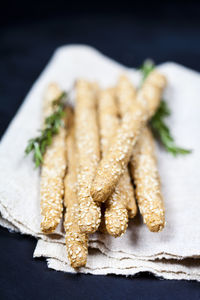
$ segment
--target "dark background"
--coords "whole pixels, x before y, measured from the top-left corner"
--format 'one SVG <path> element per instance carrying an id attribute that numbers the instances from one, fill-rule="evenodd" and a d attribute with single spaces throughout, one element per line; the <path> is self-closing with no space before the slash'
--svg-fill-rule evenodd
<path id="1" fill-rule="evenodd" d="M 5 1 L 1 3 L 0 14 L 0 135 L 2 135 L 31 86 L 43 69 L 57 47 L 65 44 L 82 43 L 94 46 L 105 54 L 130 67 L 138 67 L 146 57 L 153 58 L 156 63 L 168 61 L 174 61 L 196 70 L 200 72 L 200 1 L 162 1 L 158 3 L 153 1 L 138 1 L 129 3 L 125 1 L 115 2 L 63 1 L 59 0 L 51 1 Z M 200 299 L 200 284 L 196 282 L 159 280 L 149 273 L 144 273 L 131 278 L 111 275 L 107 276 L 75 275 L 48 270 L 44 260 L 34 260 L 32 256 L 36 242 L 33 238 L 11 233 L 4 229 L 0 229 L 0 299 L 124 299 Z"/>

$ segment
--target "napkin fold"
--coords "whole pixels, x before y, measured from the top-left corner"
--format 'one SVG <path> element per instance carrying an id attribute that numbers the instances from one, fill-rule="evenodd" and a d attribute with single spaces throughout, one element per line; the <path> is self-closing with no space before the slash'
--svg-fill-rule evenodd
<path id="1" fill-rule="evenodd" d="M 126 233 L 120 239 L 98 233 L 90 236 L 90 248 L 87 266 L 78 272 L 97 274 L 113 274 L 132 275 L 144 271 L 148 271 L 165 278 L 176 279 L 200 280 L 200 203 L 199 199 L 200 189 L 200 170 L 199 166 L 200 158 L 200 123 L 199 119 L 200 103 L 198 96 L 200 92 L 200 74 L 173 63 L 166 63 L 158 67 L 160 71 L 167 76 L 168 84 L 164 96 L 172 110 L 172 114 L 167 121 L 178 144 L 184 147 L 192 149 L 192 154 L 185 156 L 173 157 L 157 144 L 157 151 L 158 163 L 166 210 L 166 227 L 161 233 L 150 233 L 139 216 L 131 220 Z M 24 157 L 24 150 L 29 139 L 36 135 L 41 123 L 41 113 L 43 93 L 48 83 L 54 81 L 58 83 L 62 89 L 69 90 L 76 79 L 81 77 L 91 80 L 97 80 L 103 88 L 115 84 L 119 75 L 125 72 L 130 77 L 134 84 L 138 85 L 140 78 L 139 72 L 122 66 L 89 47 L 79 45 L 59 47 L 39 78 L 33 86 L 2 139 L 0 145 L 0 224 L 8 229 L 35 236 L 38 240 L 34 256 L 47 258 L 48 267 L 65 272 L 76 272 L 69 266 L 64 241 L 64 234 L 61 223 L 54 235 L 44 235 L 40 229 L 39 169 L 35 171 L 31 157 Z"/>

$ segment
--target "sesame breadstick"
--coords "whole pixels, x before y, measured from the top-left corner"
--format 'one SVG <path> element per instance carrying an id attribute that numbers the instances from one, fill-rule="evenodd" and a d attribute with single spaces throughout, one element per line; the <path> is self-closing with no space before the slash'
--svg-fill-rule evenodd
<path id="1" fill-rule="evenodd" d="M 133 109 L 133 98 L 131 97 L 124 97 L 123 90 L 123 86 L 128 79 L 125 75 L 121 75 L 119 79 L 118 85 L 116 89 L 116 96 L 118 108 L 118 111 L 120 118 L 124 118 L 122 117 L 131 110 Z M 129 184 L 130 179 L 129 176 L 130 176 L 128 171 L 127 169 L 128 176 L 125 181 L 124 184 L 126 186 L 126 190 L 128 195 L 131 195 L 128 202 L 127 207 L 129 214 L 129 218 L 133 218 L 136 215 L 137 211 L 136 201 L 134 195 L 134 190 L 132 185 L 131 182 Z M 129 85 L 128 85 L 129 87 L 131 86 Z M 127 89 L 126 93 L 128 91 Z M 136 101 L 136 96 L 135 99 Z"/>
<path id="2" fill-rule="evenodd" d="M 131 171 L 134 182 L 136 186 L 136 192 L 137 202 L 145 224 L 147 225 L 150 231 L 155 232 L 161 231 L 164 227 L 165 223 L 165 214 L 163 200 L 161 192 L 160 180 L 158 172 L 155 154 L 154 140 L 151 131 L 147 126 L 143 130 L 141 135 L 133 151 L 133 155 L 130 162 Z"/>
<path id="3" fill-rule="evenodd" d="M 143 216 L 145 222 L 151 231 L 160 231 L 164 226 L 165 221 L 163 201 L 160 188 L 160 183 L 159 176 L 157 168 L 156 163 L 154 144 L 153 137 L 149 128 L 145 126 L 135 146 L 133 151 L 133 155 L 130 163 L 132 176 L 136 186 L 136 190 L 137 200 L 140 211 Z M 123 94 L 122 97 L 118 97 L 118 102 L 119 110 L 122 117 L 130 108 L 132 106 L 134 107 L 135 103 L 131 102 L 129 98 L 124 99 Z M 152 79 L 154 83 L 159 78 L 156 72 Z M 154 90 L 155 97 L 159 96 L 159 86 L 157 89 L 158 91 Z M 119 79 L 122 81 L 128 81 L 127 77 L 124 76 Z"/>
<path id="4" fill-rule="evenodd" d="M 122 80 L 120 84 L 120 93 L 125 98 L 130 97 L 131 101 L 135 103 L 134 108 L 131 109 L 123 116 L 121 125 L 118 129 L 109 149 L 99 164 L 91 189 L 91 194 L 95 202 L 104 202 L 113 191 L 121 176 L 124 173 L 131 156 L 133 147 L 134 147 L 141 132 L 148 120 L 155 112 L 160 102 L 160 97 L 166 81 L 164 76 L 155 71 L 153 71 L 145 81 L 137 97 L 137 101 L 135 101 L 136 91 L 130 82 L 124 81 Z"/>
<path id="5" fill-rule="evenodd" d="M 122 119 L 123 117 L 123 116 L 133 108 L 133 98 L 131 97 L 124 97 L 123 88 L 124 82 L 128 81 L 128 79 L 125 75 L 121 75 L 119 79 L 118 85 L 116 89 L 116 96 L 118 108 L 119 115 Z M 136 201 L 134 195 L 134 190 L 132 185 L 131 182 L 129 184 L 130 179 L 127 178 L 126 181 L 128 182 L 124 182 L 124 184 L 126 187 L 127 194 L 130 195 L 128 204 L 129 218 L 133 218 L 136 215 L 137 211 Z M 128 170 L 128 176 L 130 176 Z M 135 96 L 135 100 L 136 102 L 136 98 Z M 131 188 L 128 187 L 131 186 Z"/>
<path id="6" fill-rule="evenodd" d="M 134 197 L 133 188 L 131 184 L 129 174 L 127 168 L 125 173 L 120 179 L 114 191 L 107 200 L 105 204 L 106 208 L 105 213 L 105 222 L 106 228 L 108 233 L 116 237 L 122 235 L 126 230 L 128 223 L 128 212 L 127 208 L 130 201 L 131 202 Z M 100 93 L 99 98 L 99 104 L 98 108 L 99 114 L 100 131 L 101 147 L 102 155 L 103 157 L 108 149 L 109 144 L 114 136 L 119 125 L 119 121 L 117 108 L 114 91 L 113 89 L 106 89 Z M 134 214 L 136 214 L 136 204 L 135 206 L 135 210 Z"/>
<path id="7" fill-rule="evenodd" d="M 68 253 L 68 257 L 71 265 L 74 268 L 85 266 L 87 259 L 88 250 L 87 239 L 87 235 L 81 232 L 78 224 L 79 212 L 79 208 L 77 194 L 77 159 L 75 143 L 75 134 L 73 124 L 66 139 L 67 156 L 68 166 L 68 171 L 65 177 L 64 181 L 65 191 L 64 202 L 66 209 L 64 224 L 64 228 L 66 233 L 66 244 Z"/>
<path id="8" fill-rule="evenodd" d="M 93 85 L 84 80 L 79 80 L 76 85 L 76 96 L 75 119 L 75 125 L 77 148 L 79 162 L 78 171 L 78 197 L 80 214 L 79 219 L 79 224 L 81 232 L 86 233 L 91 233 L 95 232 L 98 228 L 100 224 L 101 219 L 101 215 L 100 206 L 94 202 L 90 194 L 91 184 L 94 177 L 99 160 L 100 156 L 100 152 L 99 137 L 97 119 L 97 112 L 96 89 Z"/>
<path id="9" fill-rule="evenodd" d="M 128 171 L 127 167 L 125 171 L 115 188 L 114 192 L 110 195 L 106 202 L 105 220 L 106 228 L 109 234 L 110 234 L 116 237 L 120 236 L 126 231 L 128 224 L 128 217 L 129 217 L 133 218 L 136 214 L 137 212 L 137 208 L 136 204 L 130 210 L 128 205 L 131 198 L 134 199 L 134 193 L 133 188 L 131 184 L 130 177 Z M 134 201 L 133 199 L 132 202 Z"/>
<path id="10" fill-rule="evenodd" d="M 41 208 L 42 221 L 41 222 L 41 230 L 45 233 L 49 233 L 53 232 L 59 223 L 62 216 L 63 206 L 63 199 L 64 189 L 63 180 L 65 172 L 66 167 L 65 144 L 65 137 L 66 135 L 65 128 L 61 127 L 58 134 L 53 137 L 52 143 L 47 149 L 44 155 L 42 168 L 41 169 L 41 182 L 40 186 Z M 46 117 L 53 112 L 52 107 L 53 107 L 52 102 L 61 95 L 61 91 L 56 84 L 49 85 L 45 95 L 44 102 L 44 117 Z"/>

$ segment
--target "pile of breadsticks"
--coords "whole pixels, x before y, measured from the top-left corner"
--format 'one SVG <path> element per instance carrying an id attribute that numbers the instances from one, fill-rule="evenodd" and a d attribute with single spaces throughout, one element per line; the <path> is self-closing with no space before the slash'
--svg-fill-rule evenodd
<path id="1" fill-rule="evenodd" d="M 129 218 L 134 218 L 137 213 L 137 205 L 144 221 L 151 232 L 157 232 L 163 229 L 165 222 L 165 214 L 155 154 L 154 141 L 148 122 L 155 113 L 159 105 L 162 93 L 166 83 L 165 77 L 157 71 L 153 70 L 140 88 L 136 90 L 129 78 L 123 75 L 119 79 L 116 86 L 101 91 L 98 85 L 81 79 L 76 82 L 75 93 L 75 108 L 66 107 L 65 124 L 53 138 L 52 144 L 48 147 L 45 153 L 41 170 L 41 213 L 42 217 L 41 228 L 44 233 L 52 233 L 60 222 L 64 210 L 64 227 L 66 235 L 66 244 L 69 260 L 72 267 L 76 268 L 86 265 L 88 250 L 88 235 L 100 230 L 115 237 L 122 235 L 127 229 Z M 62 92 L 56 84 L 50 84 L 44 98 L 44 118 L 52 113 L 53 108 L 52 103 Z"/>

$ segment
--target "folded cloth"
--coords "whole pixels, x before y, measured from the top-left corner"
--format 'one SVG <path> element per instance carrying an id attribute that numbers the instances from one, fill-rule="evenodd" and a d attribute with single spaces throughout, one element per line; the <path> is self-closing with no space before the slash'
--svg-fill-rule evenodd
<path id="1" fill-rule="evenodd" d="M 111 274 L 124 275 L 134 275 L 139 272 L 149 271 L 153 273 L 157 276 L 162 277 L 169 279 L 179 279 L 196 280 L 200 281 L 200 275 L 199 271 L 200 267 L 200 260 L 196 261 L 196 260 L 190 258 L 182 260 L 180 264 L 178 260 L 147 260 L 135 259 L 126 257 L 119 259 L 114 257 L 115 255 L 111 257 L 104 254 L 96 249 L 90 248 L 88 259 L 86 267 L 84 267 L 78 270 L 75 270 L 69 266 L 67 257 L 66 256 L 66 250 L 65 245 L 61 244 L 48 242 L 41 240 L 40 239 L 34 253 L 34 257 L 48 257 L 47 261 L 48 267 L 53 269 L 67 272 L 78 273 L 89 273 L 101 275 Z"/>
<path id="2" fill-rule="evenodd" d="M 200 192 L 199 180 L 200 176 L 200 169 L 198 165 L 200 154 L 198 150 L 200 145 L 199 120 L 200 102 L 198 98 L 200 91 L 200 74 L 173 63 L 166 63 L 158 67 L 167 78 L 169 82 L 164 95 L 172 111 L 172 115 L 167 119 L 177 143 L 184 147 L 192 149 L 192 154 L 175 158 L 169 154 L 157 144 L 157 150 L 158 162 L 166 210 L 166 227 L 161 233 L 150 233 L 139 216 L 132 220 L 126 233 L 120 239 L 98 233 L 90 236 L 90 247 L 98 249 L 89 255 L 87 267 L 79 271 L 95 274 L 104 274 L 111 273 L 129 275 L 142 271 L 150 271 L 159 276 L 171 279 L 193 279 L 200 280 L 200 268 L 199 264 L 200 250 L 200 220 L 199 216 L 200 206 L 199 196 Z M 43 256 L 48 258 L 48 266 L 55 269 L 69 272 L 73 271 L 68 264 L 67 256 L 64 245 L 64 234 L 61 224 L 54 235 L 44 235 L 40 229 L 39 170 L 35 170 L 31 157 L 25 157 L 24 152 L 28 140 L 36 135 L 41 123 L 42 100 L 44 91 L 49 82 L 56 81 L 64 90 L 69 90 L 73 85 L 75 80 L 81 77 L 91 80 L 97 80 L 103 88 L 115 84 L 119 75 L 125 71 L 136 86 L 140 80 L 139 72 L 124 67 L 102 55 L 94 49 L 84 46 L 64 46 L 57 50 L 50 62 L 32 88 L 2 139 L 0 146 L 0 224 L 9 229 L 34 236 L 39 239 L 35 252 L 35 256 Z"/>

